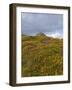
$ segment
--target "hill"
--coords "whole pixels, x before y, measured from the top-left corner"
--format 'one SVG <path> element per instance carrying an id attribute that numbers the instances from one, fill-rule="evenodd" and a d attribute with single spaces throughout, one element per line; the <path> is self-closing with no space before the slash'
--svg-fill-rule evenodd
<path id="1" fill-rule="evenodd" d="M 22 35 L 22 77 L 38 76 L 45 76 L 58 75 L 62 75 L 63 73 L 63 39 L 57 39 L 45 36 L 43 33 L 40 33 L 35 36 L 26 36 L 26 37 Z"/>
<path id="2" fill-rule="evenodd" d="M 46 36 L 44 33 L 40 32 L 35 35 L 37 36 Z"/>

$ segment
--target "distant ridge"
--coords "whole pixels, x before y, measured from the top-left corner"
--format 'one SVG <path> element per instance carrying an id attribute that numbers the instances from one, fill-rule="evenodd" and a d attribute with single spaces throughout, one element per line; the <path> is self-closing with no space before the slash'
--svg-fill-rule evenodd
<path id="1" fill-rule="evenodd" d="M 63 39 L 59 33 L 50 34 L 46 34 L 42 32 L 38 32 L 40 33 L 36 33 L 35 35 L 31 35 L 23 34 L 21 35 L 25 37 L 30 36 L 41 36 L 54 38 Z"/>

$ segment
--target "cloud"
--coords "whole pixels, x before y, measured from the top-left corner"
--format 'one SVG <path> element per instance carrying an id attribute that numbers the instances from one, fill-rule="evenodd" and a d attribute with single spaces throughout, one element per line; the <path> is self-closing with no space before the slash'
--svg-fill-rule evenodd
<path id="1" fill-rule="evenodd" d="M 47 36 L 55 38 L 59 38 L 59 39 L 63 38 L 61 34 L 58 32 L 54 33 L 52 33 L 48 34 L 50 33 L 45 33 L 46 35 Z"/>
<path id="2" fill-rule="evenodd" d="M 47 14 L 33 13 L 23 13 L 22 11 L 21 18 L 21 30 L 22 34 L 25 33 L 29 35 L 34 35 L 36 33 L 41 32 L 46 33 L 46 32 L 50 34 L 51 33 L 58 33 L 63 34 L 63 15 L 61 14 Z"/>

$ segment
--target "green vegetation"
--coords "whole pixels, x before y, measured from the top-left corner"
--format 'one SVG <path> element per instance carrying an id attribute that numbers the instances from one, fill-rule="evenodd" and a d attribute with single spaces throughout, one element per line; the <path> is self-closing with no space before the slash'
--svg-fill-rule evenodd
<path id="1" fill-rule="evenodd" d="M 59 39 L 55 38 L 56 39 L 49 37 L 48 37 L 42 34 L 37 34 L 36 36 L 32 36 L 22 35 L 22 70 L 21 68 L 22 72 L 22 74 L 21 72 L 22 77 L 38 76 L 47 76 L 58 75 L 62 75 L 63 73 L 63 39 Z"/>

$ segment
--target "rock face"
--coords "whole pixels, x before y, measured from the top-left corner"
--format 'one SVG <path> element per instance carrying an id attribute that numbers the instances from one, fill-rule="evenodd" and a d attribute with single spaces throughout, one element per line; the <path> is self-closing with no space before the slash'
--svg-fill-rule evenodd
<path id="1" fill-rule="evenodd" d="M 44 33 L 40 32 L 35 35 L 37 36 L 46 36 Z"/>

